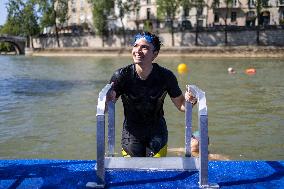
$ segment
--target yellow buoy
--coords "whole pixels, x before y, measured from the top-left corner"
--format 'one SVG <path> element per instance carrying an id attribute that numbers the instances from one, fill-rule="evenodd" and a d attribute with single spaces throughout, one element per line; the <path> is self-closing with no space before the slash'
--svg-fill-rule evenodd
<path id="1" fill-rule="evenodd" d="M 182 63 L 178 65 L 177 70 L 179 74 L 184 74 L 188 72 L 188 69 L 186 64 Z"/>

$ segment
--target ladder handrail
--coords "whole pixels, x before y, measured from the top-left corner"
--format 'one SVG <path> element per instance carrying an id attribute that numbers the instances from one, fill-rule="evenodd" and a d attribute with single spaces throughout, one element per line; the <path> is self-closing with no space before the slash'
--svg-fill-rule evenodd
<path id="1" fill-rule="evenodd" d="M 96 118 L 97 116 L 97 157 L 96 172 L 98 179 L 97 183 L 91 182 L 87 183 L 87 187 L 91 187 L 100 188 L 105 186 L 105 161 L 106 157 L 105 148 L 105 114 L 107 109 L 108 111 L 108 156 L 114 156 L 115 138 L 115 102 L 111 101 L 107 101 L 107 96 L 112 88 L 112 84 L 107 84 L 101 91 L 99 94 Z M 187 85 L 187 90 L 190 90 L 198 100 L 198 107 L 199 129 L 200 134 L 199 149 L 199 164 L 198 168 L 199 172 L 199 188 L 218 188 L 218 185 L 209 185 L 208 182 L 208 120 L 206 100 L 205 93 L 200 89 L 194 85 Z M 187 102 L 186 104 L 185 125 L 186 123 L 185 140 L 186 157 L 191 157 L 191 152 L 190 145 L 191 141 L 192 119 L 192 107 L 191 103 Z"/>
<path id="2" fill-rule="evenodd" d="M 104 163 L 105 159 L 105 115 L 107 108 L 106 109 L 107 95 L 112 88 L 112 84 L 107 84 L 101 91 L 99 94 L 97 108 L 97 115 L 96 113 L 97 121 L 97 157 L 96 172 L 98 179 L 97 183 L 87 183 L 87 187 L 91 187 L 93 186 L 99 188 L 103 188 L 105 183 L 105 167 Z"/>
<path id="3" fill-rule="evenodd" d="M 199 147 L 199 163 L 200 167 L 199 174 L 199 183 L 200 187 L 207 186 L 208 186 L 208 116 L 206 100 L 205 92 L 198 88 L 197 86 L 193 85 L 187 85 L 187 90 L 192 92 L 195 97 L 197 98 L 198 106 L 198 129 L 200 134 Z M 188 117 L 188 114 L 186 114 L 186 117 Z"/>

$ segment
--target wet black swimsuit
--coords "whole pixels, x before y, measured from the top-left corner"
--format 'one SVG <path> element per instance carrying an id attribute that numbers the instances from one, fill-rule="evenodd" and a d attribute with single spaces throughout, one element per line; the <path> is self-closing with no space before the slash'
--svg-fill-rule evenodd
<path id="1" fill-rule="evenodd" d="M 180 96 L 182 93 L 178 85 L 177 79 L 171 71 L 158 65 L 154 62 L 152 71 L 146 80 L 141 80 L 135 70 L 135 65 L 133 64 L 127 66 L 116 71 L 111 78 L 111 82 L 114 82 L 114 90 L 116 91 L 117 97 L 121 96 L 124 108 L 124 112 L 125 118 L 123 126 L 122 139 L 122 148 L 131 156 L 152 156 L 155 154 L 167 144 L 168 133 L 166 123 L 164 117 L 163 105 L 166 94 L 168 93 L 170 97 L 174 98 Z"/>

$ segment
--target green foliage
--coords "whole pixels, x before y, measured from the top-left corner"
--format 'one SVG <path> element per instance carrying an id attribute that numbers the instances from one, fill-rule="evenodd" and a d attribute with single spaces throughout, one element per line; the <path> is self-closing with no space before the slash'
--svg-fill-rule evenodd
<path id="1" fill-rule="evenodd" d="M 68 0 L 52 0 L 42 1 L 38 0 L 39 10 L 40 14 L 42 15 L 40 19 L 40 24 L 42 29 L 46 27 L 49 27 L 56 26 L 57 22 L 62 25 L 63 24 L 68 20 Z"/>
<path id="2" fill-rule="evenodd" d="M 14 49 L 13 45 L 7 42 L 2 43 L 4 42 L 0 42 L 0 52 L 9 52 L 14 51 Z"/>
<path id="3" fill-rule="evenodd" d="M 182 0 L 157 0 L 156 2 L 157 6 L 157 10 L 158 18 L 161 19 L 169 19 L 173 20 L 175 17 L 177 13 L 178 9 L 181 4 Z M 185 3 L 185 1 L 182 2 Z"/>
<path id="4" fill-rule="evenodd" d="M 126 1 L 120 0 L 116 0 L 117 6 L 119 10 L 119 15 L 117 15 L 121 18 L 125 17 L 124 16 L 132 11 L 134 11 L 140 8 L 140 1 L 138 0 Z"/>
<path id="5" fill-rule="evenodd" d="M 2 29 L 2 33 L 8 34 L 11 35 L 23 35 L 22 32 L 23 22 L 22 18 L 23 16 L 22 9 L 23 11 L 24 3 L 20 0 L 10 0 L 7 5 L 7 11 L 8 13 L 7 20 Z"/>
<path id="6" fill-rule="evenodd" d="M 68 15 L 68 0 L 57 0 L 56 13 L 56 19 L 58 19 L 58 22 L 61 24 L 63 24 L 69 19 L 67 15 Z"/>
<path id="7" fill-rule="evenodd" d="M 68 0 L 48 0 L 44 1 L 38 0 L 34 0 L 38 2 L 39 11 L 42 16 L 41 15 L 40 22 L 41 27 L 42 31 L 44 28 L 50 27 L 54 27 L 55 29 L 57 44 L 58 47 L 60 47 L 58 31 L 58 25 L 56 24 L 63 25 L 68 19 Z"/>
<path id="8" fill-rule="evenodd" d="M 134 13 L 136 9 L 140 7 L 140 2 L 137 0 L 130 1 L 116 0 L 117 6 L 119 10 L 119 14 L 118 16 L 120 19 L 122 26 L 122 31 L 124 40 L 124 44 L 125 46 L 126 38 L 125 29 L 123 21 L 123 19 L 125 16 L 127 14 L 133 11 Z"/>
<path id="9" fill-rule="evenodd" d="M 263 1 L 261 0 L 256 0 L 255 3 L 257 16 L 258 18 L 258 22 L 260 18 L 260 14 L 263 8 Z"/>
<path id="10" fill-rule="evenodd" d="M 23 19 L 23 31 L 24 35 L 28 36 L 32 36 L 36 35 L 40 32 L 38 23 L 37 21 L 38 19 L 35 12 L 35 3 L 32 1 L 28 1 L 25 5 L 24 9 L 23 10 L 23 15 L 24 15 L 22 19 Z"/>
<path id="11" fill-rule="evenodd" d="M 41 29 L 45 28 L 46 27 L 50 27 L 55 25 L 56 17 L 55 11 L 54 8 L 54 1 L 40 1 L 39 4 L 39 11 L 41 15 L 42 15 L 40 19 L 40 23 Z"/>
<path id="12" fill-rule="evenodd" d="M 35 5 L 36 5 L 34 0 L 29 0 L 25 1 L 21 0 L 9 0 L 8 4 L 7 5 L 7 11 L 8 13 L 7 20 L 2 29 L 1 28 L 1 33 L 20 36 L 30 36 L 35 35 L 39 33 L 39 26 L 37 22 L 37 18 L 35 10 Z"/>
<path id="13" fill-rule="evenodd" d="M 94 26 L 96 31 L 99 36 L 103 36 L 107 28 L 107 12 L 109 12 L 109 9 L 107 1 L 101 0 L 94 0 L 92 1 L 93 5 L 93 18 Z"/>
<path id="14" fill-rule="evenodd" d="M 144 24 L 144 31 L 146 31 L 151 32 L 152 28 L 152 27 L 149 20 L 146 20 Z"/>
<path id="15" fill-rule="evenodd" d="M 183 3 L 187 3 L 185 1 L 181 0 L 158 0 L 156 1 L 157 7 L 157 15 L 159 19 L 163 19 L 164 20 L 169 21 L 170 24 L 170 28 L 169 29 L 171 33 L 172 39 L 172 46 L 174 46 L 174 28 L 173 23 L 175 19 L 177 13 L 178 13 L 180 5 L 181 5 L 183 1 Z"/>

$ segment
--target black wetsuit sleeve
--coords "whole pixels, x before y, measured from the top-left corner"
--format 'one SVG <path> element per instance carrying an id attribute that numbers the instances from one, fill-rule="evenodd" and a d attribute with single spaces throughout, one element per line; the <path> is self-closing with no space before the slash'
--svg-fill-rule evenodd
<path id="1" fill-rule="evenodd" d="M 116 70 L 112 76 L 110 82 L 111 84 L 113 81 L 113 88 L 116 93 L 116 98 L 118 98 L 123 92 L 122 93 L 123 83 L 123 79 L 122 75 L 121 71 L 122 73 L 121 69 L 117 70 Z"/>
<path id="2" fill-rule="evenodd" d="M 178 84 L 178 82 L 176 77 L 170 70 L 169 73 L 168 72 L 166 79 L 167 77 L 167 91 L 169 95 L 171 98 L 175 98 L 181 95 L 182 93 L 182 92 Z"/>

